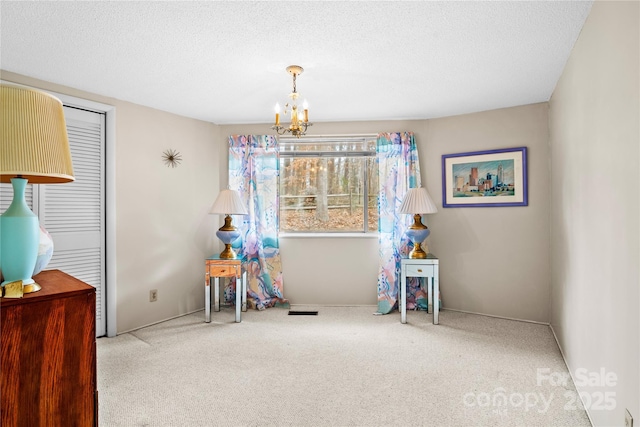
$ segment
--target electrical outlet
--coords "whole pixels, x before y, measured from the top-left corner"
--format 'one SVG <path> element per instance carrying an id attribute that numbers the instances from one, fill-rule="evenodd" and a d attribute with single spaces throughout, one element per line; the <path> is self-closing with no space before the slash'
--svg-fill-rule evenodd
<path id="1" fill-rule="evenodd" d="M 156 302 L 158 297 L 158 293 L 157 289 L 152 289 L 154 290 L 150 290 L 149 299 L 150 302 Z"/>
<path id="2" fill-rule="evenodd" d="M 625 412 L 625 427 L 633 427 L 633 419 L 628 409 L 626 409 Z"/>

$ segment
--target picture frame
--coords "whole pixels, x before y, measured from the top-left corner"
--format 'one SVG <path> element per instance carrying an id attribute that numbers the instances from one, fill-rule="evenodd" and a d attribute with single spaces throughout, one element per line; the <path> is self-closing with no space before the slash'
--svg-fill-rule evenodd
<path id="1" fill-rule="evenodd" d="M 491 207 L 528 206 L 527 147 L 510 148 L 442 155 L 442 177 L 443 207 Z"/>

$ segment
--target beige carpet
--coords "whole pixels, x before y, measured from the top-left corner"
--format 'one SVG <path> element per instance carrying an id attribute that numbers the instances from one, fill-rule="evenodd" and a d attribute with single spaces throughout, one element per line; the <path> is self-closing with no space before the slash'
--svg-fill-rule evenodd
<path id="1" fill-rule="evenodd" d="M 288 310 L 276 308 L 243 313 L 243 323 L 234 324 L 234 310 L 227 307 L 219 313 L 212 313 L 212 323 L 204 323 L 204 313 L 200 312 L 115 337 L 98 339 L 99 420 L 102 427 L 133 426 L 529 426 L 590 426 L 589 420 L 581 406 L 572 408 L 574 385 L 554 386 L 547 381 L 538 381 L 538 369 L 547 369 L 546 373 L 566 373 L 567 369 L 548 326 L 448 311 L 440 312 L 440 325 L 433 325 L 431 316 L 423 312 L 408 312 L 408 324 L 401 324 L 399 313 L 374 317 L 375 307 L 292 307 L 319 311 L 319 316 L 288 316 Z"/>

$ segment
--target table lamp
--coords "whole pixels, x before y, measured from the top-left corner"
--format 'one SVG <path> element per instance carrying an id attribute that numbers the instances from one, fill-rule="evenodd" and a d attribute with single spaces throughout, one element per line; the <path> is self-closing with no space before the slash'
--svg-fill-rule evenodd
<path id="1" fill-rule="evenodd" d="M 401 214 L 414 214 L 414 223 L 406 230 L 406 234 L 413 244 L 413 249 L 409 254 L 409 258 L 416 259 L 423 259 L 427 258 L 427 253 L 421 248 L 422 242 L 430 235 L 430 230 L 421 221 L 421 214 L 437 213 L 437 209 L 426 188 L 421 187 L 419 188 L 413 188 L 409 189 L 402 203 L 400 210 Z"/>
<path id="2" fill-rule="evenodd" d="M 231 244 L 241 235 L 236 227 L 232 225 L 232 219 L 231 215 L 247 215 L 248 211 L 240 197 L 239 193 L 234 190 L 226 189 L 221 191 L 211 208 L 210 214 L 222 214 L 226 215 L 224 225 L 216 232 L 216 236 L 225 244 L 225 248 L 219 255 L 221 259 L 236 259 L 236 254 L 233 250 Z"/>
<path id="3" fill-rule="evenodd" d="M 59 99 L 43 92 L 16 85 L 1 84 L 0 92 L 0 183 L 12 183 L 13 193 L 12 203 L 0 217 L 0 268 L 4 277 L 2 285 L 22 281 L 22 294 L 38 291 L 40 287 L 31 277 L 36 263 L 40 236 L 39 218 L 29 209 L 25 199 L 25 190 L 27 182 L 38 184 L 64 183 L 74 181 L 73 169 L 62 102 Z"/>

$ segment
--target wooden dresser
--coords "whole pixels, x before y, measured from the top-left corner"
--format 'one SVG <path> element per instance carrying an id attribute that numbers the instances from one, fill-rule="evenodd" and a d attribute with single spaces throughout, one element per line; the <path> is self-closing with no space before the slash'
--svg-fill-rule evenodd
<path id="1" fill-rule="evenodd" d="M 5 427 L 81 427 L 97 425 L 97 394 L 95 316 L 95 288 L 58 270 L 40 272 L 34 279 L 43 289 L 18 299 L 0 298 L 1 335 L 0 394 L 0 426 Z"/>

